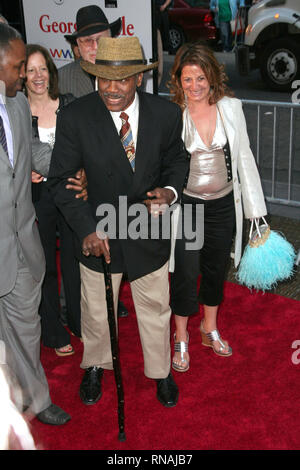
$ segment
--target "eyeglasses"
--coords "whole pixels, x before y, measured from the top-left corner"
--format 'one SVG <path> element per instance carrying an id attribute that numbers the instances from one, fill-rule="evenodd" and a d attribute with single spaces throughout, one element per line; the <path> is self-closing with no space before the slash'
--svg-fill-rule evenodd
<path id="1" fill-rule="evenodd" d="M 88 48 L 92 48 L 94 45 L 95 42 L 98 47 L 98 45 L 99 41 L 101 36 L 100 36 L 96 38 L 88 37 L 82 38 L 78 38 L 79 42 L 85 47 Z"/>

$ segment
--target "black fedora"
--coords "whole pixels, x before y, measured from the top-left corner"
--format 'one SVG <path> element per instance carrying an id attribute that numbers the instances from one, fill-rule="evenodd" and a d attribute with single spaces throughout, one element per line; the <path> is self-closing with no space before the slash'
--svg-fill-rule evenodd
<path id="1" fill-rule="evenodd" d="M 109 24 L 107 17 L 99 6 L 95 5 L 89 5 L 79 9 L 76 15 L 76 20 L 77 30 L 71 35 L 67 35 L 63 36 L 68 40 L 71 41 L 80 37 L 87 36 L 109 29 L 110 29 L 112 38 L 114 37 L 120 32 L 121 26 L 121 18 L 119 18 L 115 21 Z"/>

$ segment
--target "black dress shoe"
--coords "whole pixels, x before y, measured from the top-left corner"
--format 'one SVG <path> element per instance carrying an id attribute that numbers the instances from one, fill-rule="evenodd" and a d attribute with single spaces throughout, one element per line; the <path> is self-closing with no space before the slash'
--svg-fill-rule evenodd
<path id="1" fill-rule="evenodd" d="M 177 404 L 179 392 L 178 393 L 178 388 L 173 378 L 171 372 L 166 379 L 158 379 L 156 380 L 157 384 L 157 397 L 160 402 L 166 407 L 173 407 Z"/>
<path id="2" fill-rule="evenodd" d="M 127 317 L 129 313 L 128 312 L 128 311 L 122 302 L 119 299 L 118 304 L 118 311 L 117 313 L 119 318 Z"/>
<path id="3" fill-rule="evenodd" d="M 50 406 L 36 415 L 37 419 L 42 422 L 46 424 L 56 425 L 60 425 L 64 424 L 70 420 L 71 418 L 72 417 L 63 410 L 54 404 L 51 404 Z"/>
<path id="4" fill-rule="evenodd" d="M 100 399 L 102 395 L 101 385 L 101 381 L 103 374 L 104 370 L 99 367 L 88 367 L 85 371 L 80 387 L 80 397 L 83 403 L 87 405 L 92 405 L 96 403 Z"/>

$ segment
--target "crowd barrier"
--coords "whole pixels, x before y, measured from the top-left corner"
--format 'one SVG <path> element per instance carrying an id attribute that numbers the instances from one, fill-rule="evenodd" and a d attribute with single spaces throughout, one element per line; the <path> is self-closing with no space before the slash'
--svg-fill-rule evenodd
<path id="1" fill-rule="evenodd" d="M 257 162 L 261 177 L 267 202 L 280 205 L 294 207 L 296 210 L 295 214 L 300 218 L 299 207 L 300 209 L 300 108 L 299 104 L 280 102 L 246 100 L 242 100 L 248 128 L 250 143 Z"/>

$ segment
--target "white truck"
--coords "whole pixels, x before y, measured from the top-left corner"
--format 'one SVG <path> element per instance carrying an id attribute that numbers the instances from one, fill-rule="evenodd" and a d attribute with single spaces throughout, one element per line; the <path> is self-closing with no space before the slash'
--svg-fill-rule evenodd
<path id="1" fill-rule="evenodd" d="M 241 75 L 248 75 L 252 69 L 259 68 L 261 73 L 262 78 L 271 89 L 279 91 L 291 91 L 292 82 L 300 78 L 300 0 L 258 0 L 248 11 L 246 22 L 246 28 L 241 40 L 235 49 L 237 69 Z"/>

